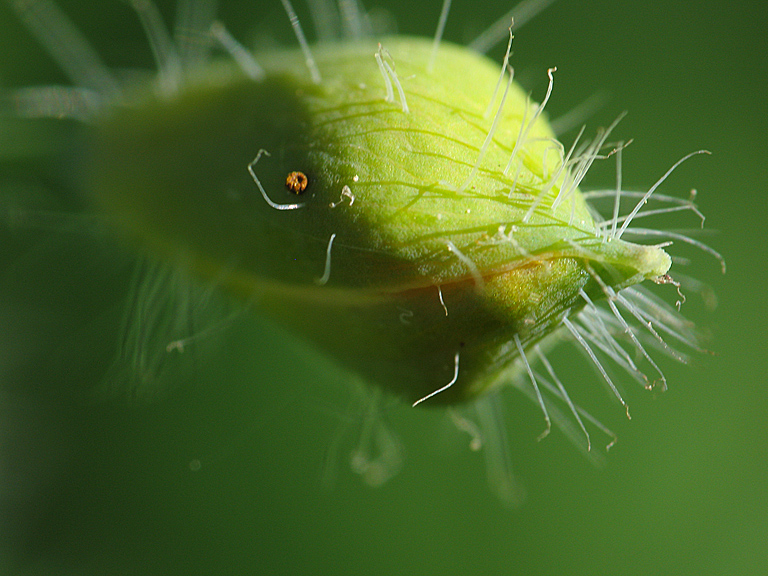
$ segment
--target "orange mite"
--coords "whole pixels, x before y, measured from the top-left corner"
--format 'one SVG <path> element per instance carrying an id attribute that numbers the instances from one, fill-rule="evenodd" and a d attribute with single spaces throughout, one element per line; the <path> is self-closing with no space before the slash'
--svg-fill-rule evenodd
<path id="1" fill-rule="evenodd" d="M 300 194 L 304 192 L 308 185 L 308 177 L 302 172 L 294 171 L 287 174 L 285 185 L 288 190 L 296 194 Z"/>

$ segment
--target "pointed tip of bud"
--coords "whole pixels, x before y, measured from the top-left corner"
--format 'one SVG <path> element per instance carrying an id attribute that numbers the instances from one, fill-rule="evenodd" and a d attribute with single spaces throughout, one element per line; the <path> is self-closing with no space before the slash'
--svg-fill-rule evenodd
<path id="1" fill-rule="evenodd" d="M 653 246 L 641 246 L 637 263 L 645 279 L 651 280 L 666 275 L 670 268 L 672 263 L 671 258 L 668 253 L 659 247 Z"/>

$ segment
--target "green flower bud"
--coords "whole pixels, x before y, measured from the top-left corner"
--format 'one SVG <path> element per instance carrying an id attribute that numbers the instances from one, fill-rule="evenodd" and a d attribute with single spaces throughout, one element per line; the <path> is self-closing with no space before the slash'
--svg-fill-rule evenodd
<path id="1" fill-rule="evenodd" d="M 471 399 L 525 369 L 524 352 L 562 328 L 588 304 L 645 280 L 665 281 L 671 260 L 662 248 L 624 242 L 619 231 L 598 224 L 577 185 L 602 148 L 607 131 L 577 152 L 558 143 L 541 110 L 515 83 L 499 78 L 499 65 L 476 53 L 443 43 L 432 64 L 432 42 L 413 38 L 387 38 L 380 44 L 354 41 L 313 48 L 315 83 L 301 51 L 280 51 L 256 57 L 263 70 L 252 79 L 233 65 L 222 64 L 170 96 L 136 95 L 129 107 L 119 108 L 96 123 L 88 175 L 93 198 L 109 214 L 154 249 L 174 258 L 183 253 L 197 271 L 256 301 L 264 311 L 322 349 L 351 370 L 415 403 L 448 404 Z"/>

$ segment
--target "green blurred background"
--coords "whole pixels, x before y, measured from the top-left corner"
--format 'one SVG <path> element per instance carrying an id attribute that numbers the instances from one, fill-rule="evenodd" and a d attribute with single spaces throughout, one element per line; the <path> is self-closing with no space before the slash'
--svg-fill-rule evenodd
<path id="1" fill-rule="evenodd" d="M 482 456 L 467 449 L 467 437 L 451 429 L 443 412 L 387 405 L 387 417 L 406 449 L 403 471 L 379 489 L 368 488 L 350 470 L 347 457 L 354 444 L 354 412 L 343 376 L 252 315 L 239 315 L 148 372 L 157 383 L 144 384 L 112 363 L 131 275 L 131 257 L 101 234 L 92 218 L 60 218 L 46 211 L 72 212 L 79 207 L 74 190 L 50 191 L 56 175 L 71 176 L 67 162 L 37 167 L 22 160 L 3 164 L 3 209 L 20 202 L 34 217 L 9 220 L 0 237 L 0 574 L 696 574 L 758 575 L 768 573 L 768 469 L 765 298 L 768 205 L 761 190 L 768 179 L 768 147 L 766 10 L 759 2 L 560 1 L 516 34 L 514 64 L 536 99 L 544 93 L 547 67 L 558 66 L 549 115 L 556 118 L 599 90 L 609 94 L 607 104 L 586 121 L 592 130 L 628 110 L 615 138 L 636 140 L 623 154 L 626 187 L 647 188 L 684 154 L 704 147 L 714 153 L 683 164 L 664 185 L 664 193 L 684 197 L 695 187 L 711 234 L 701 237 L 727 257 L 728 273 L 722 277 L 717 261 L 700 252 L 684 272 L 711 285 L 720 301 L 712 312 L 694 295 L 682 310 L 700 325 L 711 328 L 713 356 L 699 356 L 695 367 L 664 364 L 671 389 L 658 397 L 630 390 L 633 421 L 626 422 L 583 362 L 574 363 L 572 395 L 594 404 L 596 415 L 620 435 L 603 468 L 595 468 L 557 432 L 537 444 L 543 421 L 535 406 L 518 394 L 508 394 L 510 449 L 516 476 L 526 487 L 527 500 L 515 510 L 502 506 L 486 483 Z M 132 12 L 121 2 L 58 1 L 111 65 L 151 67 L 151 55 Z M 4 87 L 64 81 L 62 75 L 4 4 L 0 4 L 0 83 Z M 287 43 L 293 42 L 278 0 L 221 1 L 221 17 L 240 38 L 262 38 L 265 33 Z M 465 43 L 511 7 L 501 0 L 454 2 L 445 37 Z M 392 1 L 366 6 L 390 15 L 402 33 L 433 34 L 441 3 Z M 202 330 L 230 308 L 216 296 L 197 289 L 187 296 L 197 307 L 190 318 L 172 320 L 180 332 Z M 585 188 L 613 185 L 613 163 L 589 175 Z M 170 20 L 173 2 L 162 2 L 163 11 Z M 500 61 L 503 45 L 489 54 Z"/>

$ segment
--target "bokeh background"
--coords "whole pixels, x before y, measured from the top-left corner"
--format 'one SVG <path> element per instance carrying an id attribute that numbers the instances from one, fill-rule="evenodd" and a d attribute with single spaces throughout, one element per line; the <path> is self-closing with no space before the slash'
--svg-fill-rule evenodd
<path id="1" fill-rule="evenodd" d="M 61 161 L 41 167 L 22 160 L 2 163 L 2 204 L 7 217 L 0 238 L 0 574 L 601 574 L 752 575 L 768 573 L 768 407 L 766 306 L 768 135 L 765 9 L 759 2 L 558 1 L 516 34 L 514 64 L 537 99 L 544 93 L 547 67 L 558 66 L 550 116 L 559 116 L 599 91 L 609 98 L 586 122 L 594 130 L 627 109 L 616 138 L 636 139 L 624 154 L 624 183 L 647 188 L 684 154 L 704 147 L 713 153 L 680 166 L 663 190 L 683 198 L 694 187 L 710 233 L 701 238 L 726 255 L 728 274 L 709 256 L 699 252 L 684 273 L 711 285 L 719 303 L 712 311 L 694 294 L 682 310 L 710 332 L 713 355 L 699 355 L 695 366 L 665 365 L 671 389 L 659 397 L 632 390 L 633 421 L 627 423 L 583 362 L 573 366 L 584 378 L 571 394 L 594 402 L 596 415 L 620 435 L 603 468 L 594 467 L 557 432 L 537 444 L 542 422 L 536 407 L 518 394 L 507 399 L 511 459 L 528 497 L 518 508 L 503 507 L 486 482 L 482 455 L 469 451 L 466 437 L 450 428 L 442 412 L 387 405 L 388 421 L 405 446 L 404 469 L 381 488 L 371 489 L 349 470 L 348 455 L 354 444 L 354 415 L 343 376 L 252 314 L 237 314 L 163 364 L 146 366 L 146 381 L 113 363 L 131 280 L 131 255 L 107 238 L 79 204 L 74 188 L 51 189 L 58 173 L 66 183 L 77 165 Z M 137 21 L 123 2 L 58 1 L 111 66 L 151 68 L 151 56 Z M 0 4 L 0 86 L 63 82 L 62 74 L 4 4 Z M 291 45 L 291 35 L 278 0 L 221 1 L 221 17 L 240 38 L 263 41 L 265 34 Z M 511 7 L 506 1 L 454 1 L 445 37 L 465 43 Z M 432 35 L 440 10 L 440 2 L 380 1 L 375 7 L 380 20 L 396 23 L 401 33 Z M 146 319 L 196 333 L 227 314 L 231 305 L 203 289 L 187 293 L 196 310 L 189 319 L 152 319 L 151 312 L 169 303 L 152 294 Z M 613 164 L 595 168 L 585 187 L 611 186 Z M 55 140 L 56 131 L 30 142 L 43 148 Z M 173 2 L 161 2 L 165 16 L 171 19 Z M 5 128 L 6 144 L 19 135 Z M 501 60 L 501 44 L 489 54 Z"/>

